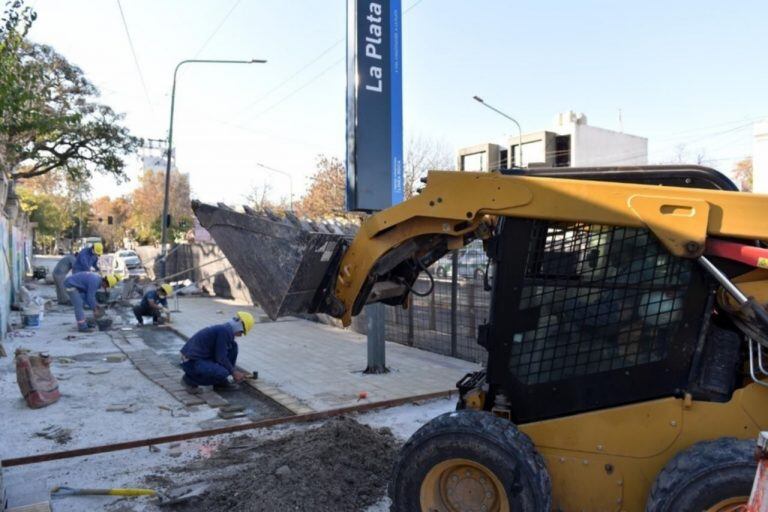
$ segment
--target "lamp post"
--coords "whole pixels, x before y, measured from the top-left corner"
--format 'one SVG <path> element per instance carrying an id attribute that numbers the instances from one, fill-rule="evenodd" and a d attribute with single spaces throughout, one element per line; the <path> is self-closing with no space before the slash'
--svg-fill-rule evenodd
<path id="1" fill-rule="evenodd" d="M 279 170 L 263 164 L 257 162 L 256 166 L 264 169 L 270 171 L 280 174 L 287 177 L 289 181 L 289 188 L 290 192 L 289 203 L 290 210 L 293 211 L 293 180 L 291 174 L 285 171 Z"/>
<path id="2" fill-rule="evenodd" d="M 522 132 L 521 127 L 517 120 L 513 118 L 505 113 L 494 107 L 485 102 L 480 96 L 474 95 L 473 99 L 488 108 L 508 119 L 516 124 L 519 132 L 519 138 L 520 162 L 520 167 L 524 166 L 523 165 L 523 143 Z"/>
<path id="3" fill-rule="evenodd" d="M 161 220 L 161 266 L 160 268 L 161 278 L 164 278 L 166 274 L 167 234 L 170 183 L 171 163 L 173 148 L 173 129 L 175 102 L 175 94 L 178 71 L 182 65 L 190 63 L 233 64 L 246 64 L 265 63 L 268 61 L 259 59 L 243 60 L 192 59 L 188 59 L 180 61 L 176 66 L 174 72 L 171 99 L 170 119 L 168 137 L 167 159 L 164 189 L 164 193 L 163 214 Z"/>

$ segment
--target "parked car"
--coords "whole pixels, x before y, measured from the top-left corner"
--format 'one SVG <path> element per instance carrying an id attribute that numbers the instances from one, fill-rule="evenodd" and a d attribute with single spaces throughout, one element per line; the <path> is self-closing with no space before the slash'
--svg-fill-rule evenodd
<path id="1" fill-rule="evenodd" d="M 143 266 L 140 258 L 136 252 L 132 250 L 120 250 L 115 252 L 112 259 L 111 269 L 112 273 L 126 277 L 137 277 L 146 275 L 146 271 Z"/>
<path id="2" fill-rule="evenodd" d="M 482 242 L 474 242 L 459 252 L 458 265 L 458 277 L 468 279 L 481 279 L 485 275 L 486 269 L 487 257 L 482 247 Z M 438 277 L 451 277 L 453 269 L 452 255 L 449 253 L 435 263 L 435 275 Z"/>

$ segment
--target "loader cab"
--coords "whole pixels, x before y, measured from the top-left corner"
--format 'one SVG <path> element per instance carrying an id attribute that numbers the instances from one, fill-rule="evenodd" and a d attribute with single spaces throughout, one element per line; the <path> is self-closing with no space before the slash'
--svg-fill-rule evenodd
<path id="1" fill-rule="evenodd" d="M 701 388 L 702 364 L 712 364 L 721 369 L 712 382 L 703 383 L 710 393 L 704 398 L 727 400 L 735 387 L 738 346 L 725 354 L 726 361 L 705 362 L 701 360 L 713 305 L 714 288 L 695 261 L 672 256 L 647 229 L 526 219 L 503 218 L 488 249 L 496 268 L 489 322 L 480 328 L 480 343 L 488 349 L 487 379 L 496 403 L 487 403 L 486 407 L 510 405 L 510 418 L 519 424 L 667 396 L 678 396 Z M 737 188 L 721 174 L 705 167 L 666 167 L 583 169 L 537 169 L 524 173 L 531 176 L 569 178 L 729 190 Z"/>

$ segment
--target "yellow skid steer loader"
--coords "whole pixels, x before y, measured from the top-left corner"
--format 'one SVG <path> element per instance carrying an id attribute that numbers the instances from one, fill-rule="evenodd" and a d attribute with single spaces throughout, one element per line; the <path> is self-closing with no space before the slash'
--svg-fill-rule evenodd
<path id="1" fill-rule="evenodd" d="M 322 312 L 341 319 L 346 326 L 369 302 L 406 305 L 418 277 L 445 254 L 480 238 L 491 262 L 491 308 L 488 322 L 478 328 L 478 343 L 488 351 L 487 368 L 460 380 L 457 410 L 432 420 L 413 435 L 399 454 L 388 488 L 394 510 L 405 512 L 609 511 L 688 512 L 736 510 L 747 502 L 755 472 L 754 439 L 768 424 L 767 366 L 763 358 L 768 342 L 768 196 L 742 193 L 718 171 L 698 166 L 650 166 L 626 168 L 551 168 L 493 173 L 431 172 L 418 196 L 368 217 L 354 235 L 294 218 L 195 203 L 193 207 L 203 226 L 207 227 L 264 310 L 272 317 L 295 313 Z"/>

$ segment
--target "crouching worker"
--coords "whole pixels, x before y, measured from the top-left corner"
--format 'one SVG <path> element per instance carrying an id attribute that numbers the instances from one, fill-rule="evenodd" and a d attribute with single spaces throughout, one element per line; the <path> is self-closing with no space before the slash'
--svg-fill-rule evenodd
<path id="1" fill-rule="evenodd" d="M 172 293 L 173 290 L 170 284 L 162 284 L 159 288 L 151 290 L 145 293 L 141 301 L 138 305 L 134 306 L 133 311 L 139 325 L 143 325 L 144 322 L 143 317 L 148 316 L 152 317 L 154 325 L 161 323 L 162 316 L 168 313 L 168 306 L 167 299 Z"/>
<path id="2" fill-rule="evenodd" d="M 225 323 L 204 328 L 191 337 L 181 350 L 182 360 L 182 368 L 184 372 L 182 382 L 187 390 L 192 393 L 199 393 L 199 386 L 213 386 L 217 391 L 237 389 L 237 386 L 229 382 L 228 377 L 232 376 L 234 382 L 240 382 L 245 378 L 245 374 L 235 369 L 235 365 L 238 353 L 238 346 L 235 338 L 248 333 L 254 325 L 254 317 L 249 313 L 241 311 L 232 319 Z"/>
<path id="3" fill-rule="evenodd" d="M 113 275 L 108 275 L 103 277 L 98 274 L 90 272 L 82 272 L 71 275 L 65 279 L 64 285 L 74 309 L 77 326 L 79 331 L 87 331 L 89 330 L 85 316 L 84 306 L 87 305 L 93 310 L 95 317 L 99 317 L 103 314 L 103 310 L 99 307 L 96 301 L 96 293 L 102 286 L 105 290 L 117 285 L 118 279 Z"/>

